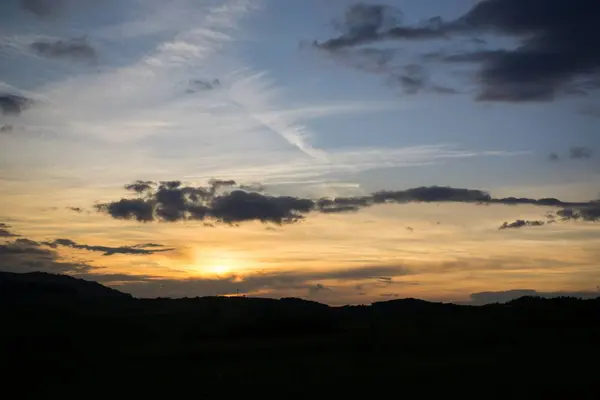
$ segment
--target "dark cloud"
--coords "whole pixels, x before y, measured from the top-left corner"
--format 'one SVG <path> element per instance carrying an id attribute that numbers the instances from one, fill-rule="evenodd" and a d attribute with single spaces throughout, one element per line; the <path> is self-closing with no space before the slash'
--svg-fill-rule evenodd
<path id="1" fill-rule="evenodd" d="M 362 197 L 342 197 L 331 199 L 320 199 L 316 201 L 316 206 L 319 211 L 325 213 L 334 213 L 355 212 L 374 203 L 371 196 L 364 196 Z"/>
<path id="2" fill-rule="evenodd" d="M 569 149 L 569 158 L 572 159 L 588 159 L 593 157 L 593 152 L 591 148 L 580 146 L 574 146 Z"/>
<path id="3" fill-rule="evenodd" d="M 557 211 L 556 214 L 557 217 L 564 221 L 574 220 L 578 220 L 588 222 L 600 222 L 600 201 L 595 201 L 589 203 L 589 204 L 577 207 L 568 207 Z"/>
<path id="4" fill-rule="evenodd" d="M 46 17 L 54 15 L 61 11 L 64 6 L 64 0 L 20 0 L 20 4 L 21 8 L 25 10 L 34 14 L 39 17 Z"/>
<path id="5" fill-rule="evenodd" d="M 474 293 L 470 295 L 471 300 L 470 303 L 476 305 L 481 305 L 495 303 L 504 303 L 526 296 L 549 298 L 566 297 L 573 297 L 585 299 L 592 299 L 600 297 L 600 291 L 594 292 L 541 292 L 531 289 L 514 289 L 516 290 L 500 291 L 493 291 Z"/>
<path id="6" fill-rule="evenodd" d="M 373 199 L 375 203 L 387 203 L 391 202 L 396 203 L 421 202 L 487 202 L 492 200 L 491 196 L 486 191 L 457 188 L 433 186 L 431 187 L 422 187 L 414 188 L 402 191 L 381 191 L 373 194 Z"/>
<path id="7" fill-rule="evenodd" d="M 9 230 L 12 227 L 4 223 L 0 223 L 0 238 L 15 237 L 20 236 L 13 233 Z"/>
<path id="8" fill-rule="evenodd" d="M 164 245 L 155 243 L 146 243 L 144 244 L 140 244 L 132 246 L 130 247 L 135 248 L 159 248 L 164 247 Z"/>
<path id="9" fill-rule="evenodd" d="M 96 59 L 96 50 L 89 44 L 85 38 L 78 38 L 76 39 L 63 39 L 52 41 L 37 41 L 31 44 L 30 46 L 33 51 L 42 56 L 50 58 L 66 58 L 77 61 L 90 61 Z"/>
<path id="10" fill-rule="evenodd" d="M 428 76 L 423 66 L 412 64 L 402 68 L 402 71 L 398 74 L 392 76 L 392 80 L 394 78 L 406 94 L 415 94 L 423 90 L 427 86 L 428 80 Z"/>
<path id="11" fill-rule="evenodd" d="M 287 196 L 271 196 L 259 193 L 236 189 L 223 193 L 218 193 L 221 188 L 232 188 L 236 187 L 236 182 L 231 180 L 211 180 L 208 187 L 196 187 L 184 186 L 178 181 L 162 182 L 157 185 L 153 183 L 139 181 L 131 185 L 126 185 L 127 189 L 132 190 L 145 196 L 144 198 L 130 199 L 122 199 L 115 202 L 97 205 L 97 209 L 107 213 L 116 219 L 134 219 L 141 222 L 147 222 L 156 220 L 171 222 L 183 220 L 212 220 L 230 224 L 253 220 L 281 224 L 295 222 L 303 218 L 302 214 L 310 211 L 314 205 L 312 200 L 298 198 Z"/>
<path id="12" fill-rule="evenodd" d="M 435 85 L 431 87 L 432 91 L 439 94 L 445 94 L 449 95 L 454 94 L 458 94 L 461 92 L 458 90 L 450 87 L 437 85 Z"/>
<path id="13" fill-rule="evenodd" d="M 560 157 L 557 153 L 553 152 L 548 155 L 548 160 L 552 162 L 556 162 L 560 161 Z"/>
<path id="14" fill-rule="evenodd" d="M 367 196 L 312 199 L 288 196 L 276 196 L 239 189 L 235 181 L 212 180 L 207 187 L 198 187 L 184 186 L 180 181 L 171 181 L 156 183 L 149 181 L 138 181 L 124 187 L 138 194 L 138 198 L 120 200 L 96 205 L 97 210 L 105 213 L 116 219 L 129 219 L 145 222 L 157 221 L 170 222 L 190 220 L 199 220 L 211 225 L 215 222 L 234 225 L 248 221 L 258 221 L 280 225 L 292 223 L 302 220 L 310 212 L 327 214 L 356 212 L 364 208 L 379 204 L 399 204 L 419 202 L 447 202 L 468 203 L 482 205 L 496 204 L 513 205 L 525 204 L 548 207 L 569 208 L 576 210 L 583 220 L 591 221 L 592 209 L 597 206 L 598 202 L 565 202 L 555 198 L 534 199 L 530 198 L 494 198 L 488 193 L 482 190 L 436 186 L 415 188 L 397 191 L 379 191 Z M 512 223 L 506 223 L 500 229 L 515 228 L 522 222 L 523 226 L 536 225 L 538 221 L 516 221 Z M 224 192 L 217 189 L 225 188 Z"/>
<path id="15" fill-rule="evenodd" d="M 333 289 L 322 284 L 317 284 L 314 286 L 309 288 L 309 295 L 312 296 L 321 294 L 324 292 L 333 292 Z"/>
<path id="16" fill-rule="evenodd" d="M 116 219 L 134 219 L 140 222 L 149 222 L 154 220 L 154 202 L 142 199 L 121 199 L 121 200 L 114 202 L 96 205 L 97 210 L 107 213 Z"/>
<path id="17" fill-rule="evenodd" d="M 164 249 L 162 245 L 152 244 L 147 244 L 132 246 L 123 246 L 115 247 L 79 244 L 69 239 L 57 239 L 50 242 L 42 242 L 41 245 L 45 245 L 54 248 L 62 246 L 77 249 L 96 252 L 102 252 L 104 256 L 110 256 L 116 254 L 147 255 L 153 254 L 159 252 L 164 252 L 173 251 L 174 249 L 170 248 Z M 156 249 L 148 249 L 152 247 Z"/>
<path id="18" fill-rule="evenodd" d="M 150 181 L 144 181 L 138 180 L 133 183 L 125 185 L 124 188 L 127 190 L 133 191 L 138 193 L 142 193 L 150 190 L 155 186 L 154 182 Z"/>
<path id="19" fill-rule="evenodd" d="M 218 196 L 213 199 L 210 205 L 210 215 L 219 221 L 228 223 L 254 220 L 258 220 L 262 222 L 272 222 L 277 224 L 292 223 L 304 218 L 302 214 L 311 211 L 314 205 L 312 200 L 286 196 L 270 196 L 256 193 L 237 190 L 222 196 Z"/>
<path id="20" fill-rule="evenodd" d="M 325 41 L 320 43 L 315 42 L 315 46 L 330 51 L 337 51 L 342 49 L 376 42 L 396 38 L 418 39 L 421 38 L 427 39 L 438 36 L 435 32 L 440 30 L 433 26 L 427 26 L 416 28 L 402 27 L 398 25 L 401 20 L 402 13 L 398 10 L 388 6 L 359 3 L 353 5 L 348 8 L 342 21 L 337 21 L 333 24 L 341 34 L 337 37 Z"/>
<path id="21" fill-rule="evenodd" d="M 213 79 L 212 81 L 199 79 L 195 79 L 190 81 L 190 86 L 187 91 L 189 93 L 194 93 L 197 91 L 201 91 L 212 90 L 217 88 L 221 86 L 221 83 L 219 79 Z"/>
<path id="22" fill-rule="evenodd" d="M 67 207 L 68 210 L 78 213 L 83 213 L 84 211 L 84 209 L 79 207 Z"/>
<path id="23" fill-rule="evenodd" d="M 18 115 L 25 110 L 31 106 L 33 100 L 14 94 L 0 93 L 0 107 L 3 115 Z"/>
<path id="24" fill-rule="evenodd" d="M 546 222 L 544 221 L 536 220 L 532 221 L 526 220 L 517 220 L 511 223 L 505 222 L 499 227 L 500 230 L 509 229 L 513 229 L 525 227 L 538 226 L 542 226 L 546 224 Z"/>
<path id="25" fill-rule="evenodd" d="M 8 133 L 12 132 L 14 128 L 13 125 L 10 125 L 7 124 L 0 126 L 0 133 Z"/>
<path id="26" fill-rule="evenodd" d="M 593 0 L 485 0 L 477 3 L 464 15 L 453 21 L 444 21 L 436 16 L 420 26 L 402 25 L 400 19 L 391 17 L 393 10 L 388 7 L 362 4 L 351 6 L 346 13 L 346 17 L 338 26 L 340 36 L 321 42 L 315 42 L 314 46 L 333 54 L 363 45 L 401 40 L 406 41 L 448 38 L 459 35 L 476 38 L 482 34 L 510 37 L 518 40 L 518 45 L 511 49 L 466 51 L 444 57 L 444 62 L 465 62 L 478 64 L 479 68 L 477 76 L 480 87 L 477 99 L 483 101 L 503 101 L 516 102 L 552 100 L 558 96 L 585 93 L 600 88 L 600 2 Z"/>
<path id="27" fill-rule="evenodd" d="M 42 248 L 38 242 L 23 238 L 4 244 L 0 244 L 0 270 L 8 272 L 29 272 L 38 271 L 56 273 L 86 273 L 91 271 L 93 267 L 84 263 L 69 262 L 60 260 L 59 255 L 53 250 L 46 248 Z"/>

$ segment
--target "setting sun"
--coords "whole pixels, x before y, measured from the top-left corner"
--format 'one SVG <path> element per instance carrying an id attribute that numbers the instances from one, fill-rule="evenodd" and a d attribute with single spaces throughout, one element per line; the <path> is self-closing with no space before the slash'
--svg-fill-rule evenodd
<path id="1" fill-rule="evenodd" d="M 233 268 L 229 265 L 221 264 L 217 264 L 219 265 L 215 265 L 207 267 L 206 269 L 209 273 L 220 276 L 231 274 L 233 272 Z"/>

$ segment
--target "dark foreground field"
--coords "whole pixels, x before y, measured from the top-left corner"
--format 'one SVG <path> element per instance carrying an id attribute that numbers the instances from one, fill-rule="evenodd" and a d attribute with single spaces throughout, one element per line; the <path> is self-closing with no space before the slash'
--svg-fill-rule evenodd
<path id="1" fill-rule="evenodd" d="M 0 365 L 3 390 L 14 386 L 23 394 L 42 387 L 49 393 L 61 393 L 81 387 L 86 387 L 86 396 L 106 392 L 118 397 L 132 390 L 139 394 L 179 393 L 185 391 L 194 397 L 217 396 L 332 398 L 344 397 L 427 398 L 433 395 L 491 398 L 600 398 L 600 300 L 522 298 L 509 303 L 476 307 L 434 303 L 411 299 L 388 301 L 366 306 L 333 307 L 296 299 L 275 300 L 240 298 L 157 299 L 149 300 L 136 299 L 98 284 L 57 275 L 0 273 Z"/>

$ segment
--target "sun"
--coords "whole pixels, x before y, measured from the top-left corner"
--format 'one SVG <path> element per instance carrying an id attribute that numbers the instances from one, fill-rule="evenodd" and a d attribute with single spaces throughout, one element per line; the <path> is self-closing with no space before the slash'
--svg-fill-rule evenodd
<path id="1" fill-rule="evenodd" d="M 207 271 L 212 274 L 221 276 L 222 275 L 226 275 L 231 273 L 233 269 L 230 265 L 222 264 L 214 264 L 216 265 L 209 266 L 207 267 Z"/>
<path id="2" fill-rule="evenodd" d="M 247 262 L 245 257 L 238 253 L 227 250 L 206 250 L 201 248 L 197 248 L 192 251 L 190 260 L 186 260 L 187 269 L 194 272 L 196 274 L 200 274 L 208 278 L 234 278 L 239 276 L 242 270 L 247 269 Z"/>

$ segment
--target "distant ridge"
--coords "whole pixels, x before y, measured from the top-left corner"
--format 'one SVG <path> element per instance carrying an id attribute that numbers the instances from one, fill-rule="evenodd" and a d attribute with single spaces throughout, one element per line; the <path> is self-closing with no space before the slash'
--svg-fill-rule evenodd
<path id="1" fill-rule="evenodd" d="M 66 275 L 53 274 L 42 272 L 16 273 L 4 272 L 0 272 L 0 297 L 5 297 L 18 298 L 51 296 L 56 297 L 70 297 L 96 299 L 118 298 L 120 299 L 133 298 L 130 294 L 123 293 L 117 290 L 104 286 L 97 282 L 76 278 Z"/>

